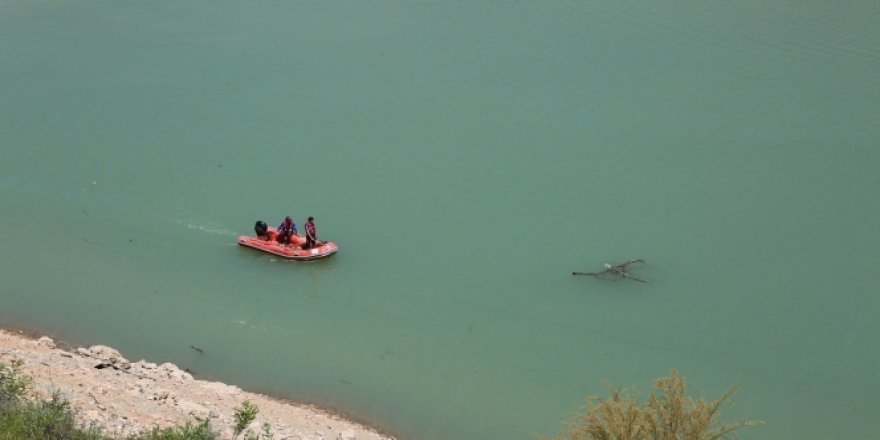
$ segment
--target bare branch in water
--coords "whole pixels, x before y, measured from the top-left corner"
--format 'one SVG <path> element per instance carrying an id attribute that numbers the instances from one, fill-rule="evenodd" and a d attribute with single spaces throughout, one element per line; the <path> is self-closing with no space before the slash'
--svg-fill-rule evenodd
<path id="1" fill-rule="evenodd" d="M 572 275 L 583 275 L 588 276 L 603 277 L 606 275 L 615 275 L 623 278 L 627 278 L 644 283 L 648 282 L 644 280 L 629 274 L 628 269 L 629 266 L 637 263 L 644 263 L 644 260 L 640 259 L 632 259 L 619 264 L 613 265 L 606 263 L 604 263 L 605 269 L 598 272 L 572 272 Z"/>

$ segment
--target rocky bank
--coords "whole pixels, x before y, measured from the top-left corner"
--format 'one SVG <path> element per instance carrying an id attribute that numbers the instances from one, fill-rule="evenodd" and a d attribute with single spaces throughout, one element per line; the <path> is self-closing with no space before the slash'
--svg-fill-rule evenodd
<path id="1" fill-rule="evenodd" d="M 170 363 L 157 364 L 145 361 L 130 362 L 112 348 L 99 345 L 71 350 L 58 347 L 52 339 L 45 337 L 34 339 L 20 332 L 0 330 L 0 363 L 8 365 L 16 359 L 24 361 L 23 372 L 33 378 L 35 393 L 45 396 L 57 391 L 69 401 L 84 424 L 95 422 L 105 427 L 109 433 L 124 435 L 147 431 L 153 428 L 181 425 L 196 418 L 209 418 L 212 426 L 223 438 L 233 438 L 234 410 L 246 399 L 257 405 L 261 411 L 249 427 L 258 433 L 267 421 L 276 439 L 303 440 L 389 440 L 393 438 L 315 407 L 290 403 L 262 395 L 244 391 L 232 385 L 195 379 L 191 374 Z"/>

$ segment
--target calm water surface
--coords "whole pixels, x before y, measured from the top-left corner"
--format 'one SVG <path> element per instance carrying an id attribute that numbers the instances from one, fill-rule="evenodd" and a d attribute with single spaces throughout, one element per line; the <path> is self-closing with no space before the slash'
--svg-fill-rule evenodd
<path id="1" fill-rule="evenodd" d="M 602 391 L 601 381 L 643 387 L 675 367 L 691 381 L 695 393 L 717 394 L 732 382 L 742 384 L 727 418 L 756 417 L 767 424 L 741 433 L 741 438 L 813 439 L 874 437 L 880 390 L 878 263 L 880 259 L 880 26 L 880 3 L 873 1 L 554 1 L 329 1 L 323 2 L 56 1 L 1 0 L 0 13 L 0 322 L 46 332 L 73 343 L 103 343 L 121 348 L 128 358 L 175 362 L 202 375 L 272 394 L 327 405 L 411 439 L 527 439 L 555 432 L 564 415 Z M 320 236 L 338 242 L 342 251 L 331 260 L 310 264 L 285 263 L 234 244 L 259 218 L 275 224 L 286 214 L 317 217 Z M 648 260 L 634 271 L 650 284 L 572 278 L 570 272 L 630 258 Z"/>

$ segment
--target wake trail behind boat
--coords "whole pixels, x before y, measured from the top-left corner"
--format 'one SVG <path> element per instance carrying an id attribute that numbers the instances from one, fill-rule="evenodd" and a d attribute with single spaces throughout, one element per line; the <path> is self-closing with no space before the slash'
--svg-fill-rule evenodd
<path id="1" fill-rule="evenodd" d="M 209 234 L 229 237 L 233 237 L 237 236 L 236 232 L 217 226 L 209 225 L 202 222 L 196 222 L 195 220 L 188 218 L 178 218 L 170 217 L 167 219 L 174 223 L 182 226 L 188 229 L 199 231 Z"/>

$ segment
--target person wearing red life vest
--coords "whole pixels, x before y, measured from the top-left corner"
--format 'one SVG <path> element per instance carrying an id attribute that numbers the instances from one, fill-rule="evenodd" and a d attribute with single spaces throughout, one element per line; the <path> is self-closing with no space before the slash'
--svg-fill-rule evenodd
<path id="1" fill-rule="evenodd" d="M 316 226 L 313 217 L 308 217 L 308 220 L 304 227 L 306 234 L 306 238 L 305 249 L 309 249 L 319 244 L 317 238 Z"/>

